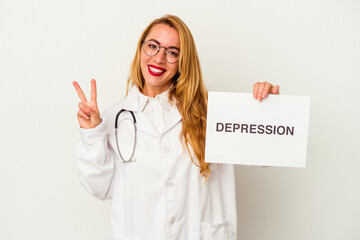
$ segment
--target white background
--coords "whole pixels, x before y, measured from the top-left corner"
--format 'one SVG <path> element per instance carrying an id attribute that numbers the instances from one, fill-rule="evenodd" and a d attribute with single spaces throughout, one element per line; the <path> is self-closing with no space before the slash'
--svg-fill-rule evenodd
<path id="1" fill-rule="evenodd" d="M 206 84 L 209 90 L 244 92 L 250 92 L 255 81 L 268 81 L 279 85 L 282 94 L 311 96 L 311 105 L 307 165 L 306 169 L 280 168 L 254 168 L 236 165 L 239 240 L 360 240 L 360 129 L 359 125 L 360 57 L 360 1 L 340 0 L 318 1 L 314 0 L 288 1 L 281 0 L 197 1 L 190 0 L 176 1 L 166 0 L 143 1 L 0 0 L 0 102 L 1 114 L 0 135 L 0 239 L 59 240 L 69 239 L 84 240 L 107 239 L 110 230 L 109 217 L 111 201 L 103 202 L 90 196 L 80 185 L 74 155 L 75 148 L 80 139 L 76 117 L 78 98 L 70 82 L 77 79 L 89 95 L 91 78 L 97 78 L 100 110 L 124 96 L 126 80 L 139 35 L 150 21 L 167 13 L 176 14 L 188 24 L 196 41 Z"/>

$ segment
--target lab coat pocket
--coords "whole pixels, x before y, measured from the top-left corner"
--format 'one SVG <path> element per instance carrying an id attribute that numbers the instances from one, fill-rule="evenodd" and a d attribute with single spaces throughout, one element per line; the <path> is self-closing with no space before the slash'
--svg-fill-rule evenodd
<path id="1" fill-rule="evenodd" d="M 201 222 L 200 225 L 200 240 L 230 240 L 232 235 L 231 224 L 231 220 L 222 223 L 214 224 L 213 224 Z"/>

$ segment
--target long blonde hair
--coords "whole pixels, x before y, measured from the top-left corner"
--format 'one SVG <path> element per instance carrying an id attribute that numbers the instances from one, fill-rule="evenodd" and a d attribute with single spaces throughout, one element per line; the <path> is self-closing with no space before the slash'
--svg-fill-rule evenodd
<path id="1" fill-rule="evenodd" d="M 190 31 L 183 21 L 178 17 L 171 15 L 166 15 L 153 21 L 143 32 L 137 45 L 137 49 L 133 60 L 127 85 L 127 92 L 131 86 L 136 85 L 140 91 L 143 89 L 145 80 L 142 74 L 140 64 L 142 45 L 148 35 L 153 27 L 158 24 L 165 24 L 177 30 L 180 40 L 180 52 L 178 72 L 173 80 L 173 86 L 170 91 L 169 99 L 175 98 L 177 101 L 177 107 L 182 117 L 182 131 L 180 137 L 190 156 L 193 163 L 200 168 L 200 173 L 207 180 L 210 174 L 209 164 L 205 162 L 205 141 L 206 125 L 207 103 L 207 91 L 204 84 L 196 48 L 194 40 Z M 192 149 L 196 157 L 197 161 L 192 156 L 190 149 Z"/>

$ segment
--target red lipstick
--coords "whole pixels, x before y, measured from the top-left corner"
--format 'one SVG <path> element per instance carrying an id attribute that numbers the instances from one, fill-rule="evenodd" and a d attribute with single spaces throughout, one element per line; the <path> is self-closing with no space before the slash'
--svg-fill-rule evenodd
<path id="1" fill-rule="evenodd" d="M 153 65 L 148 65 L 148 70 L 151 75 L 155 76 L 159 76 L 163 75 L 166 71 L 166 69 Z"/>

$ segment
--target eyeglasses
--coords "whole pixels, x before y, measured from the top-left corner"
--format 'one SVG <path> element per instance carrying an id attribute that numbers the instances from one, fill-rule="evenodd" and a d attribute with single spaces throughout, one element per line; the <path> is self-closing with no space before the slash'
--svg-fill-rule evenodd
<path id="1" fill-rule="evenodd" d="M 180 50 L 174 47 L 171 47 L 167 48 L 159 45 L 156 41 L 152 40 L 150 40 L 143 43 L 143 50 L 146 55 L 150 57 L 155 56 L 160 50 L 160 48 L 164 48 L 165 50 L 165 58 L 168 63 L 173 64 L 177 62 L 178 62 L 180 54 Z"/>

